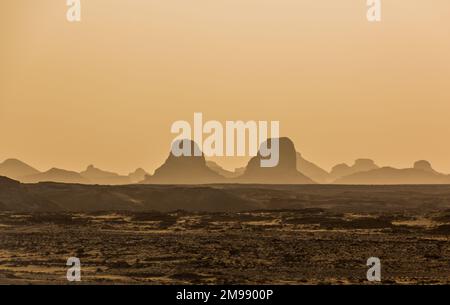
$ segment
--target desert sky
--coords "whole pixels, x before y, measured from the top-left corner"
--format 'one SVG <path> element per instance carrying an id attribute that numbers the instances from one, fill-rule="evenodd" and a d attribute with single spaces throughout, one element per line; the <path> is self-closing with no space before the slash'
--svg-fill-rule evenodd
<path id="1" fill-rule="evenodd" d="M 450 0 L 382 0 L 382 22 L 370 24 L 366 18 L 366 0 L 82 0 L 82 20 L 79 24 L 66 22 L 66 0 L 1 0 L 0 5 L 0 160 L 15 157 L 46 171 L 50 166 L 80 171 L 89 164 L 124 174 L 142 166 L 150 173 L 168 157 L 171 139 L 170 126 L 176 120 L 192 121 L 194 112 L 202 112 L 205 120 L 280 120 L 281 135 L 290 137 L 304 157 L 328 169 L 340 162 L 352 163 L 355 158 L 372 158 L 380 165 L 410 167 L 415 160 L 424 159 L 431 161 L 437 170 L 450 173 Z M 226 169 L 244 165 L 246 158 L 217 158 Z"/>

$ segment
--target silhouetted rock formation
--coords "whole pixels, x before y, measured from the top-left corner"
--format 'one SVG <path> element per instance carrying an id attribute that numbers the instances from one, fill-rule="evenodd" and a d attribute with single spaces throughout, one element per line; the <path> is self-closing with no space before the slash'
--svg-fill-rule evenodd
<path id="1" fill-rule="evenodd" d="M 33 175 L 40 173 L 39 171 L 32 167 L 19 160 L 15 159 L 8 159 L 1 163 L 0 164 L 0 175 L 3 176 L 18 180 L 20 181 L 22 177 Z"/>
<path id="2" fill-rule="evenodd" d="M 128 176 L 121 176 L 116 173 L 104 171 L 100 169 L 96 168 L 92 165 L 89 165 L 86 170 L 79 174 L 84 178 L 86 178 L 88 182 L 94 184 L 113 185 L 128 184 L 132 182 L 131 181 Z"/>
<path id="3" fill-rule="evenodd" d="M 149 175 L 144 169 L 140 168 L 139 168 L 134 171 L 134 172 L 129 174 L 128 176 L 131 183 L 137 183 L 141 182 L 145 179 L 147 175 Z"/>
<path id="4" fill-rule="evenodd" d="M 23 182 L 29 183 L 48 182 L 70 183 L 89 184 L 90 182 L 89 180 L 81 176 L 79 173 L 55 168 L 49 169 L 49 171 L 33 175 L 27 176 L 22 178 Z"/>
<path id="5" fill-rule="evenodd" d="M 174 156 L 171 151 L 168 158 L 162 166 L 158 168 L 152 176 L 148 175 L 142 183 L 149 184 L 199 184 L 220 183 L 225 181 L 225 178 L 221 176 L 206 166 L 206 161 L 204 155 L 198 156 L 194 156 L 195 147 L 199 148 L 194 141 L 188 140 L 175 141 L 173 145 L 177 145 L 177 147 L 183 147 L 183 145 L 190 145 L 191 149 L 191 156 Z"/>
<path id="6" fill-rule="evenodd" d="M 43 173 L 17 159 L 9 159 L 0 164 L 0 175 L 14 179 L 24 183 L 52 182 L 80 184 L 121 185 L 141 183 L 150 184 L 212 184 L 217 183 L 270 184 L 307 184 L 316 183 L 357 184 L 450 184 L 450 175 L 445 175 L 434 170 L 429 161 L 423 160 L 415 162 L 413 168 L 399 169 L 388 167 L 379 168 L 371 159 L 357 159 L 353 165 L 342 164 L 336 165 L 329 174 L 317 165 L 303 158 L 301 154 L 296 152 L 294 145 L 289 138 L 279 138 L 279 164 L 274 167 L 261 167 L 261 160 L 266 159 L 259 153 L 249 161 L 246 167 L 238 168 L 234 171 L 227 171 L 212 161 L 206 161 L 204 155 L 194 157 L 194 152 L 198 146 L 191 140 L 178 141 L 173 144 L 183 147 L 183 143 L 190 145 L 192 156 L 175 157 L 171 152 L 165 163 L 156 170 L 154 175 L 150 175 L 144 170 L 140 168 L 126 176 L 102 170 L 90 165 L 86 170 L 79 173 L 55 168 Z M 3 205 L 0 201 L 0 210 Z"/>
<path id="7" fill-rule="evenodd" d="M 297 170 L 309 178 L 316 182 L 321 183 L 327 183 L 331 182 L 331 178 L 329 173 L 315 164 L 303 158 L 301 154 L 297 152 L 297 164 L 296 166 Z"/>
<path id="8" fill-rule="evenodd" d="M 297 163 L 297 154 L 293 142 L 288 138 L 283 137 L 279 139 L 279 161 L 277 166 L 273 167 L 261 167 L 261 160 L 264 159 L 259 152 L 257 156 L 253 157 L 249 162 L 243 175 L 235 179 L 236 182 L 241 183 L 270 184 L 311 184 L 315 182 L 301 173 L 296 169 Z M 269 148 L 272 140 L 268 139 Z"/>
<path id="9" fill-rule="evenodd" d="M 339 179 L 334 182 L 337 184 L 450 184 L 450 176 L 438 173 L 433 169 L 428 161 L 419 161 L 415 163 L 413 168 L 399 169 L 389 167 L 385 167 L 368 171 L 356 173 Z"/>
<path id="10" fill-rule="evenodd" d="M 351 166 L 351 167 L 344 163 L 343 164 L 339 164 L 334 167 L 333 168 L 330 174 L 331 178 L 333 179 L 337 179 L 357 173 L 362 172 L 363 172 L 372 170 L 380 168 L 374 163 L 374 161 L 370 159 L 356 159 L 354 165 Z"/>
<path id="11" fill-rule="evenodd" d="M 437 174 L 439 174 L 438 172 L 433 169 L 431 163 L 428 161 L 425 160 L 415 161 L 413 168 L 419 170 L 421 170 Z"/>
<path id="12" fill-rule="evenodd" d="M 206 165 L 212 170 L 218 174 L 226 178 L 234 178 L 239 176 L 243 174 L 243 170 L 239 171 L 237 168 L 238 171 L 229 171 L 224 169 L 214 161 L 206 161 Z"/>

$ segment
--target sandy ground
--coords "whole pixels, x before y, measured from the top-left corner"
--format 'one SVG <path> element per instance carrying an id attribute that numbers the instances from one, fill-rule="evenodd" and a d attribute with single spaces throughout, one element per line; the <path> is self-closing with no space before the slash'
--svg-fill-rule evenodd
<path id="1" fill-rule="evenodd" d="M 73 256 L 81 259 L 82 283 L 111 284 L 354 284 L 368 284 L 366 277 L 367 267 L 366 262 L 369 257 L 380 257 L 382 265 L 382 283 L 387 284 L 403 283 L 450 284 L 450 211 L 373 212 L 369 214 L 339 212 L 314 208 L 310 209 L 232 213 L 207 213 L 181 212 L 165 213 L 151 212 L 39 213 L 34 214 L 5 212 L 0 213 L 0 284 L 66 284 L 67 258 Z"/>

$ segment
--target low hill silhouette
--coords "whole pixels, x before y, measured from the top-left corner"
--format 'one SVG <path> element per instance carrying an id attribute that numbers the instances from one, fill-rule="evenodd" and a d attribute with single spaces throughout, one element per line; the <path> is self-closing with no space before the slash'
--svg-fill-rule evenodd
<path id="1" fill-rule="evenodd" d="M 348 166 L 348 165 L 344 163 L 334 166 L 330 174 L 331 179 L 334 180 L 347 176 L 357 173 L 362 172 L 378 169 L 379 167 L 380 166 L 376 165 L 374 161 L 370 159 L 357 159 L 353 165 L 352 166 Z"/>
<path id="2" fill-rule="evenodd" d="M 233 180 L 239 183 L 273 184 L 313 184 L 313 181 L 297 170 L 297 153 L 293 143 L 288 137 L 284 137 L 279 139 L 279 161 L 277 166 L 273 167 L 261 167 L 261 160 L 264 159 L 259 152 L 257 156 L 253 157 L 249 162 L 243 175 Z M 270 145 L 272 139 L 268 139 L 266 145 Z"/>
<path id="3" fill-rule="evenodd" d="M 79 173 L 62 169 L 53 168 L 46 172 L 41 172 L 25 163 L 17 159 L 8 159 L 1 163 L 0 164 L 0 176 L 6 177 L 26 183 L 49 182 L 72 183 L 94 184 L 111 185 L 122 185 L 142 182 L 148 174 L 144 169 L 140 168 L 126 176 L 123 176 L 113 172 L 106 171 L 99 169 L 92 165 L 89 165 L 86 170 Z"/>
<path id="4" fill-rule="evenodd" d="M 191 156 L 175 156 L 170 152 L 168 157 L 164 164 L 157 169 L 153 175 L 149 176 L 141 183 L 150 184 L 199 184 L 220 183 L 225 182 L 225 178 L 212 170 L 206 165 L 206 161 L 204 155 L 198 156 L 194 156 L 194 151 L 199 148 L 193 140 L 180 140 L 174 142 L 173 145 L 181 148 L 185 145 L 190 146 L 191 152 Z"/>
<path id="5" fill-rule="evenodd" d="M 436 174 L 441 174 L 433 169 L 431 163 L 428 161 L 424 160 L 420 160 L 415 162 L 413 168 L 418 170 L 422 170 L 428 172 L 430 172 Z"/>
<path id="6" fill-rule="evenodd" d="M 81 177 L 85 178 L 88 182 L 93 184 L 114 185 L 128 184 L 132 183 L 131 179 L 127 176 L 120 176 L 119 174 L 102 170 L 97 168 L 92 165 L 89 165 L 86 170 L 80 173 Z"/>
<path id="7" fill-rule="evenodd" d="M 13 179 L 21 180 L 22 177 L 38 174 L 40 173 L 38 170 L 17 159 L 8 159 L 1 163 L 0 164 L 0 175 L 3 176 Z"/>
<path id="8" fill-rule="evenodd" d="M 45 172 L 32 175 L 24 177 L 20 180 L 27 183 L 49 182 L 72 183 L 88 184 L 91 182 L 87 178 L 83 177 L 80 173 L 65 170 L 61 169 L 53 168 Z"/>
<path id="9" fill-rule="evenodd" d="M 239 176 L 243 174 L 243 171 L 238 169 L 234 171 L 230 171 L 226 170 L 216 163 L 216 162 L 207 160 L 209 161 L 206 161 L 206 165 L 212 170 L 218 174 L 226 178 L 234 178 Z"/>
<path id="10" fill-rule="evenodd" d="M 140 168 L 138 168 L 133 172 L 128 175 L 128 177 L 131 183 L 135 184 L 136 183 L 143 182 L 141 181 L 145 180 L 146 176 L 149 175 L 144 169 Z"/>
<path id="11" fill-rule="evenodd" d="M 314 181 L 320 183 L 328 183 L 332 180 L 330 175 L 331 174 L 326 171 L 315 164 L 305 159 L 301 154 L 297 152 L 297 164 L 296 166 L 298 171 Z"/>
<path id="12" fill-rule="evenodd" d="M 337 184 L 413 184 L 450 184 L 450 176 L 439 173 L 433 169 L 430 162 L 421 160 L 423 161 L 417 161 L 412 168 L 398 169 L 390 167 L 385 167 L 363 172 L 356 173 L 339 179 L 334 182 Z"/>

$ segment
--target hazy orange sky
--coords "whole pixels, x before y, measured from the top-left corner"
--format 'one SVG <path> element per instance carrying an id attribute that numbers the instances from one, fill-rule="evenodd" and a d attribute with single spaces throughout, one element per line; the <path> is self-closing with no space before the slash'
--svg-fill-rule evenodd
<path id="1" fill-rule="evenodd" d="M 279 120 L 282 135 L 291 137 L 298 150 L 308 159 L 328 169 L 337 163 L 348 162 L 360 157 L 373 158 L 380 165 L 408 167 L 417 159 L 429 159 L 437 170 L 450 172 L 450 0 L 383 0 L 382 23 L 369 23 L 366 19 L 366 0 L 82 0 L 82 23 L 67 23 L 65 0 L 1 0 L 0 5 L 0 161 L 13 156 L 43 170 L 53 167 L 81 170 L 89 164 L 123 173 L 142 167 L 151 172 L 167 158 L 172 138 L 170 127 L 175 120 L 192 120 L 193 112 L 202 112 L 206 120 Z M 244 159 L 222 158 L 218 161 L 227 168 L 244 165 Z"/>

